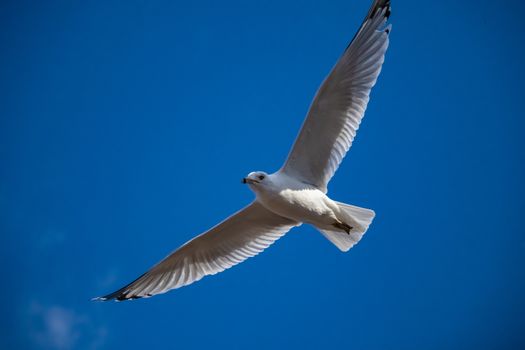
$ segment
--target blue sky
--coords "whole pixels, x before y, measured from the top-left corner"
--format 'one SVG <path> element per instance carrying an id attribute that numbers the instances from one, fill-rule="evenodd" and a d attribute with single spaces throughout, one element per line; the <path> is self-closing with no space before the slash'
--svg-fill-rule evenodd
<path id="1" fill-rule="evenodd" d="M 525 231 L 522 221 L 525 205 L 525 169 L 524 112 L 525 50 L 521 33 L 522 1 L 393 1 L 391 45 L 357 139 L 330 185 L 331 198 L 376 210 L 377 217 L 364 239 L 345 255 L 306 225 L 293 231 L 264 253 L 224 273 L 158 297 L 126 303 L 92 303 L 89 298 L 113 291 L 127 283 L 182 243 L 231 214 L 252 199 L 252 193 L 238 181 L 251 170 L 277 171 L 287 154 L 317 88 L 355 32 L 372 1 L 204 1 L 193 4 L 170 1 L 23 2 L 5 1 L 0 5 L 0 263 L 3 282 L 0 291 L 0 349 L 238 348 L 448 349 L 523 348 L 525 344 Z"/>

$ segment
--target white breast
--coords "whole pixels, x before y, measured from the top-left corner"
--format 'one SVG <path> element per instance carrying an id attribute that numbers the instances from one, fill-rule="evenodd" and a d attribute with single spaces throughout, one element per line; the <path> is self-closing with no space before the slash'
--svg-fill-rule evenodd
<path id="1" fill-rule="evenodd" d="M 254 186 L 253 189 L 257 196 L 258 201 L 262 204 L 269 210 L 281 216 L 297 221 L 315 224 L 328 223 L 333 223 L 335 219 L 335 215 L 332 209 L 337 206 L 321 191 L 315 187 L 298 181 L 280 173 L 269 175 L 269 182 L 264 186 Z"/>

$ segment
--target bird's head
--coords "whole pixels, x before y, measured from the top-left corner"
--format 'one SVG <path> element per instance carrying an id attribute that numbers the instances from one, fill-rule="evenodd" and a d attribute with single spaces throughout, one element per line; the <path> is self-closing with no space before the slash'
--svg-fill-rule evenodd
<path id="1" fill-rule="evenodd" d="M 255 186 L 260 186 L 265 184 L 269 181 L 267 173 L 260 171 L 257 171 L 249 173 L 246 177 L 242 178 L 242 183 L 250 185 L 250 187 Z"/>

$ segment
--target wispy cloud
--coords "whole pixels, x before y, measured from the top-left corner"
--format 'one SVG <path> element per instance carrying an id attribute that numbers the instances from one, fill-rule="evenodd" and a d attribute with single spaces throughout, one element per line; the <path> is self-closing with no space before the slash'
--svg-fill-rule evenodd
<path id="1" fill-rule="evenodd" d="M 103 327 L 99 326 L 95 326 L 87 316 L 80 314 L 73 310 L 59 305 L 44 306 L 34 301 L 30 306 L 29 310 L 30 322 L 29 336 L 34 343 L 40 347 L 47 349 L 65 350 L 81 348 L 93 349 L 94 350 L 100 348 L 104 343 L 108 331 Z"/>

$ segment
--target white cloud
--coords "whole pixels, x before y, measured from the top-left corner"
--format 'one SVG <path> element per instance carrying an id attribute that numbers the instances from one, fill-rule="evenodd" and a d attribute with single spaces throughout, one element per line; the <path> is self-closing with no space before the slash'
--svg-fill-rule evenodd
<path id="1" fill-rule="evenodd" d="M 30 305 L 30 313 L 29 334 L 33 342 L 40 347 L 47 349 L 65 350 L 82 348 L 97 349 L 101 347 L 104 343 L 107 333 L 106 328 L 94 325 L 87 316 L 78 313 L 71 309 L 56 305 L 48 306 L 47 307 L 35 302 Z"/>

